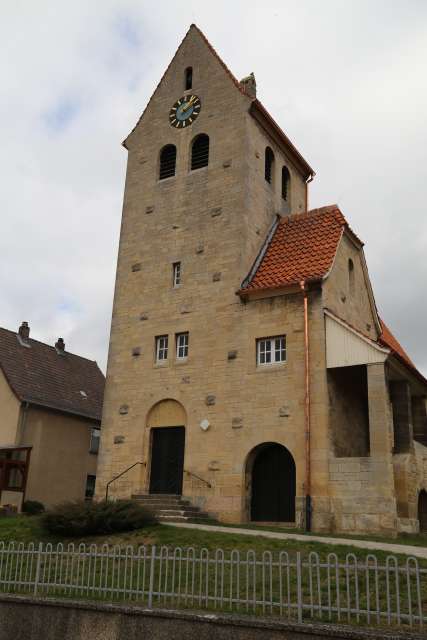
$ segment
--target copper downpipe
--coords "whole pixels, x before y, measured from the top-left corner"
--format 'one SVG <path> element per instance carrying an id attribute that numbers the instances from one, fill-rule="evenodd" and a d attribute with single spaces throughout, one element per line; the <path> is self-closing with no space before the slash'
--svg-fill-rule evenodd
<path id="1" fill-rule="evenodd" d="M 300 284 L 304 299 L 304 335 L 305 357 L 305 449 L 306 459 L 305 482 L 305 525 L 306 531 L 311 531 L 311 517 L 312 513 L 311 504 L 311 469 L 310 460 L 311 456 L 310 427 L 311 418 L 310 397 L 310 372 L 309 349 L 308 314 L 308 297 L 305 281 L 301 281 Z"/>

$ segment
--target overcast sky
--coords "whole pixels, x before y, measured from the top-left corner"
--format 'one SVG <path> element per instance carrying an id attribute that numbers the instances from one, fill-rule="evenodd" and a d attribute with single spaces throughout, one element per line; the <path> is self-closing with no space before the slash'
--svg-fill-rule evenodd
<path id="1" fill-rule="evenodd" d="M 120 143 L 134 125 L 191 22 L 198 24 L 238 79 L 254 71 L 260 98 L 318 174 L 311 186 L 310 207 L 338 202 L 354 231 L 365 241 L 367 258 L 379 312 L 422 370 L 427 376 L 427 227 L 425 206 L 427 130 L 427 0 L 237 0 L 195 1 L 97 0 L 2 0 L 0 11 L 0 208 L 0 326 L 16 329 L 22 320 L 29 320 L 32 337 L 51 343 L 61 335 L 70 350 L 96 360 L 104 370 L 106 363 L 124 181 L 126 154 Z"/>

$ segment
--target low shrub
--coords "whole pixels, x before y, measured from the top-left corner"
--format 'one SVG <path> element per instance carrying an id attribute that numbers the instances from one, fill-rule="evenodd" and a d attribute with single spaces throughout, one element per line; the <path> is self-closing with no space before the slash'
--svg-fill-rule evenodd
<path id="1" fill-rule="evenodd" d="M 132 500 L 116 500 L 109 502 L 105 501 L 99 502 L 86 501 L 72 502 L 66 502 L 50 509 L 42 516 L 41 523 L 44 529 L 53 534 L 63 536 L 79 536 L 116 533 L 123 531 L 131 531 L 142 528 L 155 521 L 151 513 Z"/>
<path id="2" fill-rule="evenodd" d="M 22 508 L 22 512 L 26 513 L 28 515 L 37 515 L 42 513 L 46 510 L 45 509 L 44 505 L 40 502 L 35 500 L 28 500 L 23 502 Z"/>
<path id="3" fill-rule="evenodd" d="M 53 534 L 63 536 L 79 536 L 118 533 L 122 531 L 131 531 L 142 528 L 155 522 L 153 515 L 137 503 L 131 500 L 116 500 L 109 502 L 105 501 L 99 502 L 86 501 L 72 502 L 66 502 L 51 509 L 42 516 L 41 522 L 44 529 Z"/>
<path id="4" fill-rule="evenodd" d="M 118 500 L 116 501 L 83 501 L 63 503 L 46 512 L 42 517 L 42 526 L 50 533 L 64 537 L 106 534 L 135 530 L 151 524 L 155 521 L 153 515 L 134 501 L 126 500 Z"/>

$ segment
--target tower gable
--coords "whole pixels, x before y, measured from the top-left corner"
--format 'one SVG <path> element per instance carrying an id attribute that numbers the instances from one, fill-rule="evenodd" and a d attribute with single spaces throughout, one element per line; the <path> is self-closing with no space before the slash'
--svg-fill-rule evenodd
<path id="1" fill-rule="evenodd" d="M 171 99 L 180 97 L 185 94 L 195 93 L 201 98 L 203 114 L 208 112 L 211 117 L 213 112 L 221 110 L 223 101 L 223 116 L 230 115 L 229 110 L 232 106 L 249 109 L 250 97 L 245 94 L 244 88 L 227 67 L 196 25 L 192 24 L 164 73 L 141 116 L 135 126 L 123 142 L 124 146 L 130 150 L 142 134 L 144 138 L 152 129 L 159 133 L 159 125 L 162 125 L 162 116 L 169 126 L 168 117 L 169 109 L 172 104 Z M 186 71 L 189 67 L 192 71 L 192 85 L 190 89 L 186 89 Z M 235 98 L 234 105 L 229 104 L 232 96 Z"/>

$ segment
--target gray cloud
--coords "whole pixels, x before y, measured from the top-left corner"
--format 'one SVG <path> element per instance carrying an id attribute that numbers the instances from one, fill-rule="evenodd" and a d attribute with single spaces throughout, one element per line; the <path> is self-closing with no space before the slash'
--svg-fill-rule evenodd
<path id="1" fill-rule="evenodd" d="M 427 344 L 424 338 L 427 313 L 427 299 L 425 295 L 427 231 L 423 189 L 426 183 L 427 113 L 425 70 L 427 59 L 427 4 L 422 0 L 305 1 L 298 3 L 276 0 L 204 3 L 167 1 L 156 5 L 128 0 L 105 0 L 101 3 L 42 0 L 34 4 L 17 1 L 2 8 L 0 32 L 3 54 L 0 61 L 1 185 L 0 289 L 2 294 L 0 325 L 13 328 L 23 319 L 30 320 L 33 337 L 52 342 L 61 334 L 72 350 L 95 359 L 104 367 L 106 360 L 126 158 L 120 143 L 136 121 L 190 23 L 196 21 L 238 78 L 255 71 L 261 99 L 318 173 L 311 187 L 311 207 L 338 202 L 356 233 L 365 241 L 368 264 L 380 313 L 420 367 L 427 375 Z"/>

